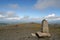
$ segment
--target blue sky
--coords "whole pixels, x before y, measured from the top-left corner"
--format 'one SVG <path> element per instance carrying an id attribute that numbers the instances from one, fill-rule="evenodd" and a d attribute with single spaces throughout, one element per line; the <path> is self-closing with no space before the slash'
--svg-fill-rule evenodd
<path id="1" fill-rule="evenodd" d="M 0 0 L 0 18 L 2 19 L 6 19 L 6 20 L 10 19 L 8 20 L 17 19 L 15 20 L 19 19 L 17 20 L 28 18 L 26 19 L 31 18 L 32 20 L 32 17 L 35 21 L 35 18 L 40 20 L 41 19 L 45 18 L 48 19 L 55 19 L 53 20 L 57 19 L 60 20 L 60 0 Z"/>

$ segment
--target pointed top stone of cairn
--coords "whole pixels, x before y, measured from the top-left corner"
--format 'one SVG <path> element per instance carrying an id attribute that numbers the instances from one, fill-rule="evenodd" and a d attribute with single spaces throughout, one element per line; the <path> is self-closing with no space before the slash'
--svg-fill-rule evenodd
<path id="1" fill-rule="evenodd" d="M 47 20 L 43 19 L 42 21 L 41 32 L 45 33 L 49 33 L 48 23 Z"/>

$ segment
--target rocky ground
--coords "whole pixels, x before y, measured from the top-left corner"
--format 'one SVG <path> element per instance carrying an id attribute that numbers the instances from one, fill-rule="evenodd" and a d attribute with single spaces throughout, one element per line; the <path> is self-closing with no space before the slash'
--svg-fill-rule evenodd
<path id="1" fill-rule="evenodd" d="M 32 27 L 28 27 L 24 26 L 26 27 L 18 27 L 7 29 L 0 29 L 0 40 L 60 40 L 60 28 L 50 28 L 51 37 L 49 38 L 40 38 L 34 37 L 30 34 L 33 33 L 34 33 L 40 30 L 40 27 L 34 27 L 30 26 Z"/>

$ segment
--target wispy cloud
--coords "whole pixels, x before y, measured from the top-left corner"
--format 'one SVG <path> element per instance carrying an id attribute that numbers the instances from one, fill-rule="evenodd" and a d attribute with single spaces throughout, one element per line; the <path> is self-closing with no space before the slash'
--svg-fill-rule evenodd
<path id="1" fill-rule="evenodd" d="M 20 8 L 21 7 L 17 4 L 8 4 L 8 7 L 16 9 Z"/>
<path id="2" fill-rule="evenodd" d="M 0 5 L 0 8 L 9 9 L 20 9 L 21 8 L 19 4 L 15 3 L 17 4 L 10 4 Z"/>
<path id="3" fill-rule="evenodd" d="M 60 0 L 37 0 L 37 2 L 34 6 L 34 8 L 39 9 L 45 9 L 50 7 L 55 8 L 60 8 Z"/>

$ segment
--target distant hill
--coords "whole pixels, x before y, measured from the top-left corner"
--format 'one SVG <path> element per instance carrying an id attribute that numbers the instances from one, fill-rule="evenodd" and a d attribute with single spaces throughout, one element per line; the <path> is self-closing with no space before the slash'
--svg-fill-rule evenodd
<path id="1" fill-rule="evenodd" d="M 49 24 L 60 24 L 60 20 L 51 20 L 53 21 L 49 21 L 48 20 Z"/>
<path id="2" fill-rule="evenodd" d="M 7 25 L 7 23 L 0 23 L 0 25 Z"/>
<path id="3" fill-rule="evenodd" d="M 23 20 L 19 20 L 21 21 L 10 21 L 12 22 L 8 21 L 7 22 L 3 21 L 0 21 L 0 25 L 5 24 L 3 25 L 10 24 L 17 24 L 28 23 L 37 23 L 41 24 L 42 20 L 35 21 L 31 21 L 25 20 L 27 21 Z M 49 24 L 60 24 L 60 20 L 50 20 L 52 21 L 47 20 Z"/>

